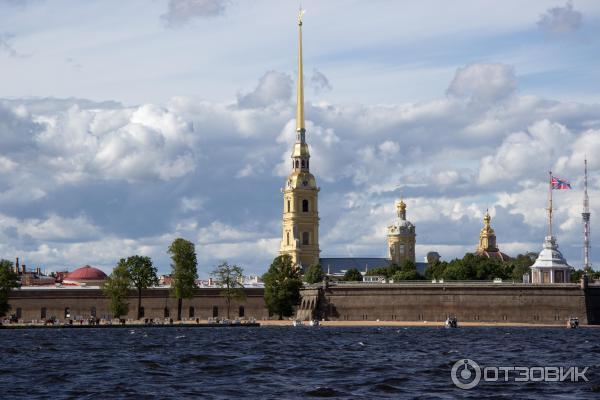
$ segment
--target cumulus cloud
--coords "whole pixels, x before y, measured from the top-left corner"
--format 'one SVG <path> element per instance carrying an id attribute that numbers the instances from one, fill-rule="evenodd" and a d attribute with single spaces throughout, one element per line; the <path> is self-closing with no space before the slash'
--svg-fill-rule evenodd
<path id="1" fill-rule="evenodd" d="M 129 107 L 113 102 L 97 103 L 75 99 L 17 99 L 0 101 L 0 210 L 0 252 L 10 258 L 17 255 L 50 268 L 87 263 L 110 267 L 121 257 L 137 253 L 152 256 L 161 272 L 168 272 L 169 262 L 165 249 L 176 236 L 196 241 L 202 277 L 223 259 L 243 265 L 249 273 L 262 273 L 277 253 L 281 232 L 281 187 L 290 171 L 290 150 L 295 137 L 294 108 L 290 93 L 278 98 L 259 84 L 255 95 L 239 102 L 219 103 L 176 97 L 161 107 L 151 104 Z M 578 258 L 581 159 L 587 153 L 590 160 L 590 198 L 600 198 L 599 162 L 592 157 L 600 146 L 600 105 L 562 102 L 515 93 L 483 107 L 469 96 L 445 96 L 425 102 L 384 105 L 357 105 L 306 102 L 307 136 L 311 152 L 311 168 L 321 189 L 319 196 L 321 247 L 324 256 L 385 256 L 385 228 L 395 218 L 394 201 L 402 194 L 409 205 L 408 216 L 417 226 L 419 259 L 428 251 L 439 250 L 447 260 L 475 247 L 484 209 L 491 208 L 501 248 L 509 253 L 539 249 L 544 233 L 547 169 L 552 168 L 572 181 L 575 190 L 557 195 L 556 225 L 560 243 L 568 258 Z M 284 86 L 293 87 L 289 76 Z M 600 212 L 594 203 L 592 213 Z"/>
<path id="2" fill-rule="evenodd" d="M 548 34 L 557 35 L 570 33 L 579 30 L 583 23 L 583 18 L 582 14 L 574 9 L 572 1 L 568 1 L 564 7 L 554 7 L 547 10 L 544 14 L 540 15 L 540 18 L 537 23 L 538 27 Z"/>
<path id="3" fill-rule="evenodd" d="M 41 0 L 0 0 L 0 5 L 5 4 L 11 6 L 25 7 L 26 6 L 35 3 L 43 1 Z"/>
<path id="4" fill-rule="evenodd" d="M 292 94 L 293 81 L 287 74 L 275 71 L 267 71 L 259 80 L 257 87 L 251 92 L 244 94 L 238 94 L 237 100 L 240 107 L 245 108 L 254 108 L 265 107 L 277 103 L 289 101 Z"/>
<path id="5" fill-rule="evenodd" d="M 223 15 L 231 2 L 230 0 L 170 0 L 168 4 L 168 9 L 166 13 L 161 16 L 168 26 L 172 28 L 184 25 L 197 18 L 205 18 Z"/>
<path id="6" fill-rule="evenodd" d="M 311 87 L 316 91 L 314 92 L 319 92 L 328 90 L 332 90 L 332 87 L 328 78 L 322 72 L 315 68 L 313 68 L 312 74 L 309 83 Z"/>
<path id="7" fill-rule="evenodd" d="M 467 97 L 476 102 L 491 103 L 505 98 L 513 94 L 516 88 L 517 84 L 514 68 L 508 65 L 496 63 L 476 63 L 457 69 L 455 76 L 447 90 L 447 93 L 459 97 Z"/>
<path id="8" fill-rule="evenodd" d="M 160 179 L 167 180 L 185 175 L 195 168 L 196 138 L 191 124 L 165 109 L 151 105 L 144 105 L 139 107 L 117 110 L 83 110 L 76 106 L 56 115 L 38 117 L 34 120 L 45 128 L 33 138 L 40 153 L 40 158 L 53 168 L 56 174 L 56 179 L 67 182 L 93 178 L 139 181 Z"/>
<path id="9" fill-rule="evenodd" d="M 513 180 L 526 176 L 532 176 L 532 173 L 539 176 L 552 167 L 564 150 L 569 148 L 574 135 L 563 125 L 544 120 L 536 122 L 528 128 L 527 132 L 518 132 L 510 134 L 496 151 L 494 155 L 485 156 L 481 161 L 478 180 L 483 184 L 496 184 L 500 182 Z"/>
<path id="10" fill-rule="evenodd" d="M 11 57 L 22 57 L 22 55 L 11 45 L 10 40 L 12 39 L 13 35 L 7 34 L 2 34 L 4 35 L 0 35 L 0 53 L 4 53 Z"/>

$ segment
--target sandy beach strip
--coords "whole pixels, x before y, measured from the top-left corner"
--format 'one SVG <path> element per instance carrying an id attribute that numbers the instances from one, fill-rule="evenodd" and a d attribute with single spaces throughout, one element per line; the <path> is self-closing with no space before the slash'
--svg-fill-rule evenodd
<path id="1" fill-rule="evenodd" d="M 358 320 L 356 321 L 320 321 L 320 325 L 326 327 L 444 327 L 445 321 L 368 321 Z M 459 322 L 459 327 L 566 327 L 566 322 L 559 324 L 541 324 L 519 323 L 501 322 L 503 323 L 487 322 Z M 262 326 L 292 326 L 292 320 L 256 320 Z M 579 327 L 590 328 L 600 328 L 600 326 L 588 325 L 582 325 Z M 304 324 L 308 324 L 308 321 L 304 321 Z"/>

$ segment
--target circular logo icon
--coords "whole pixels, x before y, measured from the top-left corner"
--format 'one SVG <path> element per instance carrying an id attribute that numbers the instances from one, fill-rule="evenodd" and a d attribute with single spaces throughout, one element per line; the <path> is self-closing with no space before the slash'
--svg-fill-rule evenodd
<path id="1" fill-rule="evenodd" d="M 459 388 L 467 390 L 473 388 L 478 385 L 478 384 L 481 379 L 481 370 L 479 366 L 475 361 L 468 359 L 461 359 L 456 362 L 453 366 L 451 372 L 451 377 L 454 384 Z"/>

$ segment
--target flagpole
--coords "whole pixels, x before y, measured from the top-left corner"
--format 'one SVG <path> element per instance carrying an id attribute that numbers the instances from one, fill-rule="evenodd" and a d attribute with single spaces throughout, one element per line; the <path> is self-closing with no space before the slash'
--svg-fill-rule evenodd
<path id="1" fill-rule="evenodd" d="M 548 232 L 549 236 L 552 236 L 552 206 L 553 208 L 552 199 L 552 173 L 553 172 L 549 171 L 549 196 L 548 217 Z"/>

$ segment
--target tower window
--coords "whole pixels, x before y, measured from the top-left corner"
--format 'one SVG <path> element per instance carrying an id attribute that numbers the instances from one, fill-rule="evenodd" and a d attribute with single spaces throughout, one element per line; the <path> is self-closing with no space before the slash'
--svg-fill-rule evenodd
<path id="1" fill-rule="evenodd" d="M 288 232 L 290 231 L 286 232 L 286 243 L 289 247 L 290 243 L 290 232 Z"/>
<path id="2" fill-rule="evenodd" d="M 295 167 L 296 169 L 299 168 L 299 163 L 297 159 L 295 162 Z"/>
<path id="3" fill-rule="evenodd" d="M 302 202 L 302 211 L 305 212 L 309 212 L 309 201 L 305 199 Z"/>
<path id="4" fill-rule="evenodd" d="M 302 160 L 301 163 L 302 168 L 305 168 L 305 160 Z"/>
<path id="5" fill-rule="evenodd" d="M 309 245 L 309 232 L 303 232 L 302 235 L 302 244 L 305 245 Z"/>
<path id="6" fill-rule="evenodd" d="M 290 212 L 291 212 L 291 201 L 289 200 L 287 200 L 287 211 Z"/>

